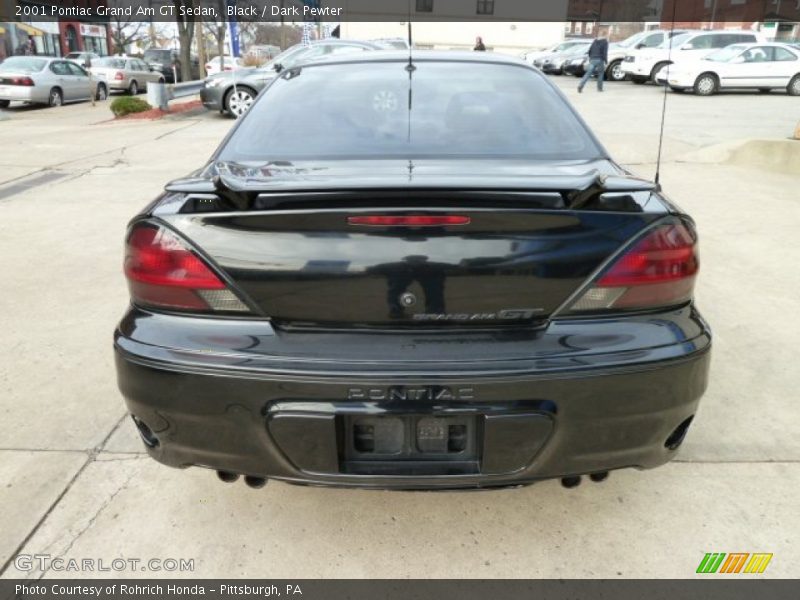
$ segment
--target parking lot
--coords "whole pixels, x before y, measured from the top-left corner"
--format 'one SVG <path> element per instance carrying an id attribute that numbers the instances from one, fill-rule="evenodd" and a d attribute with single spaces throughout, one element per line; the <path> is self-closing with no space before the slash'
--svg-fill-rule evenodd
<path id="1" fill-rule="evenodd" d="M 799 519 L 796 490 L 800 489 L 799 376 L 792 359 L 800 327 L 796 308 L 800 290 L 799 141 L 788 141 L 800 117 L 798 99 L 782 94 L 727 93 L 708 98 L 668 93 L 661 180 L 669 196 L 698 221 L 702 265 L 696 300 L 715 333 L 710 385 L 689 436 L 675 461 L 654 471 L 615 471 L 605 483 L 585 482 L 571 491 L 552 480 L 521 489 L 464 493 L 335 490 L 271 483 L 261 490 L 221 483 L 212 471 L 197 468 L 180 471 L 161 466 L 146 456 L 116 387 L 111 337 L 129 297 L 121 271 L 122 240 L 127 220 L 156 195 L 167 181 L 199 167 L 234 122 L 217 114 L 192 112 L 155 121 L 113 120 L 106 104 L 79 104 L 50 109 L 16 107 L 0 112 L 0 267 L 6 287 L 0 299 L 0 555 L 4 577 L 153 576 L 140 567 L 108 572 L 67 572 L 43 569 L 19 570 L 12 560 L 18 554 L 110 561 L 117 559 L 194 559 L 194 571 L 154 573 L 161 576 L 310 578 L 315 577 L 692 577 L 705 552 L 766 552 L 775 554 L 763 577 L 797 577 Z M 600 95 L 591 84 L 579 96 L 575 77 L 554 78 L 615 158 L 642 176 L 653 177 L 664 92 L 652 86 L 609 83 Z"/>

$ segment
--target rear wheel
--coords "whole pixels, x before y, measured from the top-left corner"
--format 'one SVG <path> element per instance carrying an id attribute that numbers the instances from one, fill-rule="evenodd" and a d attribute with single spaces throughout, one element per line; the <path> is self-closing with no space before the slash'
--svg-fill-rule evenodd
<path id="1" fill-rule="evenodd" d="M 628 75 L 622 70 L 622 60 L 617 60 L 612 62 L 609 66 L 606 71 L 606 77 L 608 80 L 617 82 L 620 81 L 624 81 Z"/>
<path id="2" fill-rule="evenodd" d="M 108 95 L 107 89 L 105 85 L 101 83 L 97 85 L 96 96 L 96 101 L 103 101 L 107 99 Z"/>
<path id="3" fill-rule="evenodd" d="M 694 94 L 701 96 L 709 96 L 715 94 L 718 90 L 718 79 L 713 73 L 703 73 L 695 79 L 694 88 Z"/>
<path id="4" fill-rule="evenodd" d="M 791 80 L 787 88 L 787 94 L 794 96 L 800 96 L 800 74 L 796 74 Z"/>
<path id="5" fill-rule="evenodd" d="M 0 108 L 8 108 L 10 104 L 10 101 L 8 100 L 0 100 Z"/>
<path id="6" fill-rule="evenodd" d="M 650 80 L 654 83 L 658 84 L 656 77 L 660 70 L 671 63 L 664 61 L 656 64 L 653 68 L 650 75 Z"/>
<path id="7" fill-rule="evenodd" d="M 59 106 L 63 105 L 63 94 L 59 88 L 53 88 L 50 92 L 48 100 L 48 106 L 52 107 Z"/>
<path id="8" fill-rule="evenodd" d="M 226 96 L 224 103 L 225 109 L 233 117 L 238 118 L 248 111 L 255 97 L 255 92 L 248 88 L 238 87 L 234 90 L 232 89 Z"/>
<path id="9" fill-rule="evenodd" d="M 129 94 L 134 96 L 138 94 L 139 90 L 137 81 L 136 80 L 132 80 L 129 86 L 128 90 Z"/>

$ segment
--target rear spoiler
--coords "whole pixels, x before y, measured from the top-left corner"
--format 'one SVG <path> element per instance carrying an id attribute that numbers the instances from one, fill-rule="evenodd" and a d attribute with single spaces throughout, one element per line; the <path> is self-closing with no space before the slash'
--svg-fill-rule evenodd
<path id="1" fill-rule="evenodd" d="M 399 188 L 389 185 L 385 187 L 376 186 L 374 181 L 368 183 L 338 182 L 339 190 L 331 190 L 332 179 L 307 177 L 271 179 L 243 178 L 217 172 L 212 178 L 199 176 L 171 181 L 165 188 L 167 192 L 193 194 L 215 194 L 239 210 L 251 209 L 256 199 L 277 193 L 283 195 L 290 193 L 299 195 L 305 192 L 351 193 L 394 190 Z M 578 176 L 531 177 L 523 187 L 518 181 L 510 182 L 514 185 L 507 187 L 498 186 L 497 181 L 490 181 L 483 187 L 472 182 L 463 190 L 474 192 L 486 191 L 526 193 L 530 194 L 543 193 L 550 196 L 561 195 L 562 202 L 552 208 L 580 209 L 603 200 L 605 195 L 618 198 L 634 192 L 655 192 L 660 190 L 660 184 L 628 175 L 605 175 L 595 170 Z M 418 187 L 432 192 L 453 189 L 455 182 L 446 177 L 438 181 L 428 181 Z M 398 189 L 415 189 L 411 186 Z"/>

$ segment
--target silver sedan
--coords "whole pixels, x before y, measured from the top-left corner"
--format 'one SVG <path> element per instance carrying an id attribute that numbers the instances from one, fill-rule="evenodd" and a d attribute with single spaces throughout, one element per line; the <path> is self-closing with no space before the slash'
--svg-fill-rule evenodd
<path id="1" fill-rule="evenodd" d="M 145 90 L 148 83 L 164 83 L 164 76 L 158 71 L 154 70 L 142 60 L 123 56 L 97 58 L 92 61 L 91 72 L 106 81 L 110 90 L 123 91 L 133 95 Z"/>
<path id="2" fill-rule="evenodd" d="M 11 101 L 45 104 L 51 106 L 57 106 L 64 103 L 91 99 L 93 95 L 98 100 L 107 99 L 108 87 L 105 81 L 93 77 L 81 66 L 68 60 L 47 57 L 25 56 L 12 56 L 0 63 L 0 108 L 8 107 Z"/>

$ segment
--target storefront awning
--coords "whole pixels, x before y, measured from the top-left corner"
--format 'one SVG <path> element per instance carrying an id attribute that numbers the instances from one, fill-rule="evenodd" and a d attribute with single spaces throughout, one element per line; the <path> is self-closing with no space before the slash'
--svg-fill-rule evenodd
<path id="1" fill-rule="evenodd" d="M 19 22 L 15 22 L 14 25 L 19 29 L 25 32 L 29 35 L 34 36 L 41 36 L 45 35 L 45 32 L 28 24 Z"/>

